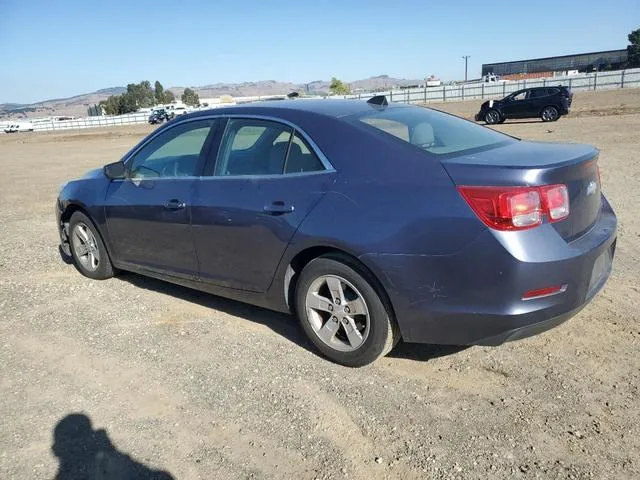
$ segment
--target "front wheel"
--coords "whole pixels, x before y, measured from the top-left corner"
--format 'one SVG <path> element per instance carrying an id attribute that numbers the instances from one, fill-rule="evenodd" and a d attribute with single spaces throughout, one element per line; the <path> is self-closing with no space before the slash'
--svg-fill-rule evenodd
<path id="1" fill-rule="evenodd" d="M 559 112 L 556 108 L 552 106 L 548 106 L 543 109 L 540 116 L 543 122 L 549 122 L 558 120 L 559 116 Z"/>
<path id="2" fill-rule="evenodd" d="M 347 366 L 354 367 L 364 366 L 387 354 L 399 340 L 399 334 L 395 321 L 379 295 L 368 279 L 369 275 L 362 267 L 339 257 L 320 257 L 310 262 L 301 272 L 296 289 L 296 310 L 301 323 L 308 337 L 323 354 L 334 362 Z"/>
<path id="3" fill-rule="evenodd" d="M 86 215 L 81 212 L 77 211 L 71 217 L 69 224 L 69 241 L 74 264 L 77 270 L 84 275 L 90 278 L 100 280 L 110 278 L 115 274 L 108 253 L 99 233 L 91 220 Z"/>
<path id="4" fill-rule="evenodd" d="M 499 123 L 501 118 L 501 117 L 498 111 L 494 109 L 490 109 L 485 115 L 485 122 L 490 125 Z"/>

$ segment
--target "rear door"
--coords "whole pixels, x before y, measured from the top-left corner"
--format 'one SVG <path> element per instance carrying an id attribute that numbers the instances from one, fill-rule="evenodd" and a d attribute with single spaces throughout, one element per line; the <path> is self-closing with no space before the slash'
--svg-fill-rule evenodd
<path id="1" fill-rule="evenodd" d="M 202 179 L 197 183 L 192 208 L 192 225 L 199 264 L 199 276 L 201 281 L 225 287 L 260 292 L 268 288 L 285 249 L 301 222 L 329 188 L 336 172 L 305 135 L 286 123 L 254 118 L 230 118 L 221 141 L 216 162 L 210 176 Z"/>
<path id="2" fill-rule="evenodd" d="M 105 201 L 106 222 L 113 252 L 119 262 L 179 277 L 192 278 L 197 275 L 197 263 L 190 223 L 191 202 L 196 182 L 205 165 L 211 139 L 214 135 L 217 124 L 216 120 L 203 119 L 178 123 L 164 130 L 145 144 L 127 160 L 127 179 L 112 181 L 107 190 Z"/>
<path id="3" fill-rule="evenodd" d="M 555 103 L 554 99 L 550 96 L 550 92 L 554 89 L 550 88 L 544 88 L 539 88 L 531 89 L 530 94 L 530 98 L 528 102 L 529 108 L 527 113 L 529 117 L 537 117 L 541 112 L 547 105 Z"/>

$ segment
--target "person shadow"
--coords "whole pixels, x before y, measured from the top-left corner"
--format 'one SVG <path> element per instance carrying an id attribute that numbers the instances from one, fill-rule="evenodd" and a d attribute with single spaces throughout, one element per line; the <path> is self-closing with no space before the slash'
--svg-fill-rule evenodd
<path id="1" fill-rule="evenodd" d="M 90 418 L 84 414 L 74 413 L 66 416 L 58 422 L 54 429 L 52 450 L 59 462 L 58 470 L 54 478 L 56 480 L 174 480 L 173 476 L 166 471 L 154 470 L 134 460 L 128 455 L 117 450 L 109 438 L 106 431 L 102 429 L 94 430 Z"/>

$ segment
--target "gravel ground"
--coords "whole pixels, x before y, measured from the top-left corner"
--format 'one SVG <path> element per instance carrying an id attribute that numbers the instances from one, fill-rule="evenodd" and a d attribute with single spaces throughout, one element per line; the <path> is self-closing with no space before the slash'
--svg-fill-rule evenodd
<path id="1" fill-rule="evenodd" d="M 0 198 L 5 209 L 0 217 L 0 412 L 0 479 L 53 478 L 61 467 L 60 478 L 77 478 L 82 468 L 91 468 L 97 445 L 113 444 L 103 464 L 120 470 L 107 478 L 123 478 L 135 461 L 180 479 L 293 478 L 532 478 L 619 479 L 640 477 L 639 326 L 640 219 L 636 212 L 640 201 L 640 120 L 640 89 L 575 97 L 576 114 L 552 124 L 521 122 L 502 125 L 499 129 L 522 138 L 593 143 L 600 148 L 604 190 L 619 216 L 619 237 L 613 275 L 603 291 L 575 319 L 539 336 L 493 348 L 461 348 L 402 344 L 378 363 L 361 369 L 346 369 L 318 357 L 293 318 L 127 273 L 105 282 L 88 280 L 59 259 L 53 207 L 59 183 L 117 158 L 151 128 L 145 126 L 50 134 L 24 134 L 0 137 Z M 459 113 L 476 111 L 479 102 L 441 106 Z"/>

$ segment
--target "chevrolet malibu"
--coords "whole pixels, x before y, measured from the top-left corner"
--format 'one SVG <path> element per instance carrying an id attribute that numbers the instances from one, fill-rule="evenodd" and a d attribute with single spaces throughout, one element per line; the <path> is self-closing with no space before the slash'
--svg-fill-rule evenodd
<path id="1" fill-rule="evenodd" d="M 157 129 L 119 160 L 64 185 L 56 202 L 56 215 L 62 248 L 82 274 L 94 279 L 106 279 L 123 269 L 282 312 L 294 312 L 312 343 L 329 359 L 348 366 L 363 366 L 388 353 L 401 337 L 407 342 L 465 345 L 496 345 L 542 332 L 572 317 L 594 297 L 610 275 L 616 242 L 616 218 L 600 187 L 597 149 L 588 145 L 526 142 L 432 109 L 387 103 L 383 96 L 368 100 L 299 100 L 250 104 L 188 114 Z"/>

